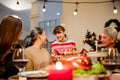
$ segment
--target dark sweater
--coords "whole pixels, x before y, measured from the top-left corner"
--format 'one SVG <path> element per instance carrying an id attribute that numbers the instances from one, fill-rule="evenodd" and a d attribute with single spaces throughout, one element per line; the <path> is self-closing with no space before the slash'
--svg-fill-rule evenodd
<path id="1" fill-rule="evenodd" d="M 12 57 L 13 53 L 9 53 L 5 58 L 5 63 L 3 64 L 0 63 L 0 68 L 3 67 L 4 67 L 5 71 L 4 72 L 0 71 L 0 78 L 2 78 L 6 79 L 11 76 L 16 75 L 18 73 L 18 69 L 14 66 L 14 64 L 12 60 Z"/>
<path id="2" fill-rule="evenodd" d="M 120 53 L 120 41 L 119 39 L 116 43 L 115 48 L 117 48 L 119 53 Z"/>

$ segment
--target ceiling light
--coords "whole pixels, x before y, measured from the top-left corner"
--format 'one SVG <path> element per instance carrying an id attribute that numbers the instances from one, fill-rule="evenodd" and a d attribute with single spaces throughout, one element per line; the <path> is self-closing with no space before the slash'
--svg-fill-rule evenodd
<path id="1" fill-rule="evenodd" d="M 114 0 L 113 1 L 113 13 L 116 14 L 118 13 L 118 11 L 115 6 L 114 1 Z"/>
<path id="2" fill-rule="evenodd" d="M 73 15 L 77 15 L 78 11 L 77 8 L 78 10 L 78 4 L 80 3 L 76 2 L 75 1 L 76 7 L 76 8 L 73 13 Z"/>
<path id="3" fill-rule="evenodd" d="M 73 13 L 73 15 L 77 15 L 77 8 Z"/>
<path id="4" fill-rule="evenodd" d="M 43 6 L 43 7 L 42 11 L 45 12 L 46 12 L 45 2 L 47 1 L 44 1 Z"/>
<path id="5" fill-rule="evenodd" d="M 42 11 L 45 12 L 46 12 L 46 9 L 44 4 L 43 7 Z"/>
<path id="6" fill-rule="evenodd" d="M 17 0 L 16 4 L 19 5 L 20 4 L 18 0 Z"/>
<path id="7" fill-rule="evenodd" d="M 115 14 L 119 13 L 118 12 L 118 11 L 114 5 L 113 12 Z"/>

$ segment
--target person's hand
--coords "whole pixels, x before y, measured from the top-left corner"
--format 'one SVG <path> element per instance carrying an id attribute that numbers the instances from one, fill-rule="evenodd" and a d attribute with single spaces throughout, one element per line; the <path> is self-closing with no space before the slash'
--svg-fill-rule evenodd
<path id="1" fill-rule="evenodd" d="M 52 61 L 52 63 L 56 63 L 57 61 L 57 57 L 56 59 L 55 55 L 51 55 Z"/>

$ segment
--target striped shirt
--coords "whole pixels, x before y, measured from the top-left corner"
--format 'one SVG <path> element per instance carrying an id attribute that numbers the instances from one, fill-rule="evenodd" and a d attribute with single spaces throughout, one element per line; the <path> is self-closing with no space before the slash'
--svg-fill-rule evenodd
<path id="1" fill-rule="evenodd" d="M 56 42 L 52 43 L 51 48 L 52 46 L 52 54 L 57 56 L 58 55 L 62 55 L 66 53 L 64 52 L 69 52 L 75 50 L 76 50 L 76 46 L 75 42 L 71 40 L 68 40 L 64 42 L 54 41 Z"/>

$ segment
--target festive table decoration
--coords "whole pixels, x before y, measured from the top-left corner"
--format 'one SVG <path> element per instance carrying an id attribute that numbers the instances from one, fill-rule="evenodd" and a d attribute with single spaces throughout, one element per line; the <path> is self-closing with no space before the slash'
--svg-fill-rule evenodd
<path id="1" fill-rule="evenodd" d="M 83 40 L 84 45 L 86 43 L 91 46 L 91 48 L 95 50 L 96 52 L 96 42 L 97 40 L 97 44 L 101 44 L 101 35 L 99 35 L 97 39 L 95 32 L 93 32 L 91 33 L 88 29 L 87 32 L 85 36 L 85 40 Z"/>
<path id="2" fill-rule="evenodd" d="M 48 80 L 73 80 L 73 75 L 72 72 L 73 74 L 72 70 L 73 72 L 72 68 L 66 65 L 64 65 L 60 62 L 56 62 L 56 64 L 50 65 L 49 69 L 49 73 Z"/>

